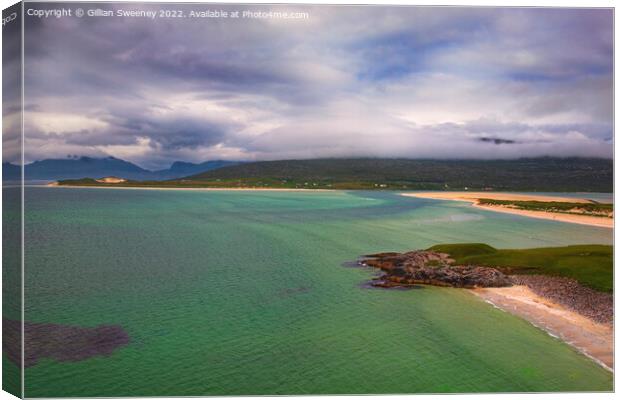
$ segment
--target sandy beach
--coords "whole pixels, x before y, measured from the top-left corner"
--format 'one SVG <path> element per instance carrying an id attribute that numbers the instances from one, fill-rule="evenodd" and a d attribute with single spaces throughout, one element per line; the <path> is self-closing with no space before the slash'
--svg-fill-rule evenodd
<path id="1" fill-rule="evenodd" d="M 423 192 L 419 193 L 402 193 L 403 196 L 424 198 L 440 200 L 446 200 L 463 201 L 471 203 L 474 207 L 490 211 L 499 212 L 535 218 L 587 225 L 608 228 L 613 228 L 613 218 L 596 217 L 596 216 L 559 213 L 555 213 L 543 211 L 522 210 L 503 206 L 496 206 L 482 205 L 478 204 L 479 199 L 507 200 L 520 201 L 566 202 L 579 203 L 590 203 L 588 199 L 554 196 L 504 193 L 490 192 Z"/>
<path id="2" fill-rule="evenodd" d="M 471 292 L 497 307 L 501 309 L 524 319 L 555 337 L 559 338 L 608 369 L 613 371 L 613 326 L 609 324 L 597 323 L 563 306 L 537 295 L 526 286 L 520 285 L 511 287 L 497 288 L 486 288 L 470 289 Z"/>
<path id="3" fill-rule="evenodd" d="M 204 188 L 182 187 L 150 187 L 146 186 L 142 187 L 138 186 L 94 186 L 85 185 L 81 186 L 75 185 L 59 185 L 55 182 L 43 186 L 39 185 L 35 185 L 35 187 L 73 188 L 104 189 L 115 189 L 138 190 L 171 190 L 194 191 L 259 191 L 282 192 L 321 192 L 334 191 L 331 189 L 316 189 L 294 188 L 217 188 Z"/>

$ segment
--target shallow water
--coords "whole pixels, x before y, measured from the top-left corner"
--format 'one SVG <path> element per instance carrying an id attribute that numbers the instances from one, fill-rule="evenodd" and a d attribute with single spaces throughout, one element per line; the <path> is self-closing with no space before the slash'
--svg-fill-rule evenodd
<path id="1" fill-rule="evenodd" d="M 372 276 L 372 271 L 341 266 L 367 252 L 412 250 L 446 242 L 484 242 L 497 247 L 531 247 L 587 243 L 611 244 L 611 230 L 481 211 L 464 203 L 411 198 L 381 192 L 216 192 L 94 189 L 28 188 L 26 195 L 26 292 L 25 313 L 27 321 L 82 326 L 121 325 L 132 341 L 106 357 L 95 357 L 79 362 L 59 362 L 47 358 L 26 370 L 26 397 L 83 396 L 352 393 L 473 392 L 612 390 L 612 375 L 565 344 L 520 319 L 498 310 L 464 290 L 429 287 L 410 291 L 370 290 L 360 286 Z M 16 368 L 5 359 L 5 367 Z"/>

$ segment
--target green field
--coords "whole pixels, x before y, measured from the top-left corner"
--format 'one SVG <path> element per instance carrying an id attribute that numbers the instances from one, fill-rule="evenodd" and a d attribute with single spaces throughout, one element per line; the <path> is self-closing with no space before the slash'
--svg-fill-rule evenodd
<path id="1" fill-rule="evenodd" d="M 608 245 L 577 245 L 562 247 L 556 247 L 525 249 L 496 249 L 488 245 L 479 243 L 467 243 L 465 244 L 444 244 L 433 246 L 429 250 L 442 252 L 450 254 L 458 264 L 473 264 L 496 267 L 503 269 L 512 274 L 537 274 L 566 277 L 575 279 L 584 285 L 599 291 L 613 293 L 613 247 Z"/>

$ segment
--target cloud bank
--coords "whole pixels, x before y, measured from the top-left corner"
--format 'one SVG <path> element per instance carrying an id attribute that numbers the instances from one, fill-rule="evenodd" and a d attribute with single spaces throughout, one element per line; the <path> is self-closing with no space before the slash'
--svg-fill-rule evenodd
<path id="1" fill-rule="evenodd" d="M 532 155 L 612 157 L 613 11 L 594 9 L 446 8 L 334 6 L 216 6 L 222 10 L 307 11 L 307 19 L 161 19 L 105 17 L 26 19 L 26 161 L 76 154 L 94 156 L 110 155 L 131 161 L 147 168 L 165 168 L 174 160 L 203 161 L 208 159 L 265 160 L 296 158 L 370 156 L 421 158 L 512 158 Z M 91 8 L 157 10 L 161 5 L 102 4 Z M 177 5 L 182 11 L 213 9 L 216 5 Z"/>

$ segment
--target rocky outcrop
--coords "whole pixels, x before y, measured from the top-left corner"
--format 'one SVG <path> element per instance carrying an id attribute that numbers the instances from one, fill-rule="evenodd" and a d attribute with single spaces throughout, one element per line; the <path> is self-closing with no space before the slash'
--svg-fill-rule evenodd
<path id="1" fill-rule="evenodd" d="M 512 286 L 510 278 L 495 268 L 470 265 L 454 265 L 454 260 L 450 258 L 448 254 L 421 250 L 402 253 L 382 253 L 369 255 L 359 261 L 360 265 L 377 268 L 383 271 L 383 275 L 372 281 L 372 286 L 383 287 L 400 287 L 421 284 L 464 288 L 487 287 L 497 287 Z"/>

